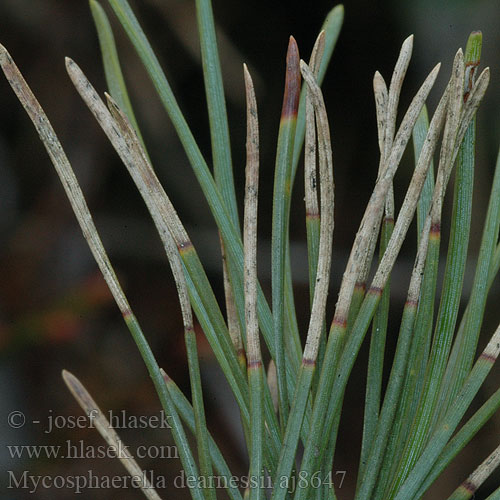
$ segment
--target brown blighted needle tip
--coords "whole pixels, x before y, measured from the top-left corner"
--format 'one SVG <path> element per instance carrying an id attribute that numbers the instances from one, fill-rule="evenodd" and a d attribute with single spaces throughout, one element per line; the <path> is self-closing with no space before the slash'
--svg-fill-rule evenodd
<path id="1" fill-rule="evenodd" d="M 290 36 L 286 60 L 286 70 L 285 87 L 282 111 L 281 120 L 285 119 L 296 118 L 298 108 L 300 93 L 300 84 L 301 80 L 300 67 L 300 58 L 297 44 L 293 36 Z"/>

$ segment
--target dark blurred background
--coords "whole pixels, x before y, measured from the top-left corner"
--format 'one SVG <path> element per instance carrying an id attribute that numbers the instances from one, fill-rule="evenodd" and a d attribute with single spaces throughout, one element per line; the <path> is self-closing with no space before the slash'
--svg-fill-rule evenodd
<path id="1" fill-rule="evenodd" d="M 53 459 L 43 449 L 38 458 L 15 458 L 5 445 L 61 445 L 82 440 L 90 448 L 104 443 L 95 430 L 61 428 L 45 433 L 49 417 L 82 414 L 61 380 L 61 369 L 66 368 L 81 378 L 103 410 L 130 415 L 159 415 L 160 406 L 143 363 L 85 243 L 46 152 L 3 76 L 0 80 L 0 354 L 1 428 L 0 469 L 1 499 L 64 498 L 74 493 L 66 488 L 39 488 L 36 492 L 8 489 L 9 472 L 48 476 L 85 475 L 89 469 L 99 475 L 125 475 L 117 459 Z M 64 67 L 64 55 L 74 59 L 101 93 L 106 90 L 95 29 L 86 0 L 3 0 L 0 4 L 0 42 L 8 48 L 49 117 L 75 169 L 105 245 L 158 360 L 185 392 L 189 393 L 182 326 L 173 281 L 157 235 L 134 185 L 72 86 Z M 378 69 L 388 82 L 403 39 L 415 33 L 414 53 L 400 103 L 405 108 L 428 72 L 439 60 L 444 64 L 428 104 L 432 110 L 449 76 L 453 56 L 472 30 L 482 29 L 484 37 L 482 65 L 492 67 L 490 86 L 478 116 L 477 167 L 470 260 L 463 298 L 468 294 L 499 142 L 500 76 L 500 5 L 496 0 L 450 1 L 416 0 L 412 2 L 346 1 L 344 26 L 323 86 L 332 129 L 336 188 L 336 221 L 330 316 L 349 249 L 376 176 L 378 158 L 372 76 Z M 259 277 L 268 290 L 270 278 L 269 251 L 274 156 L 282 97 L 285 52 L 289 35 L 293 33 L 306 60 L 325 15 L 335 4 L 329 1 L 283 2 L 214 0 L 229 114 L 238 195 L 242 201 L 245 133 L 244 95 L 241 66 L 246 61 L 254 77 L 260 114 L 261 146 L 261 173 Z M 217 231 L 181 146 L 135 54 L 107 4 L 103 3 L 113 23 L 123 66 L 139 122 L 159 176 L 192 237 L 219 297 L 223 293 Z M 211 156 L 193 1 L 136 0 L 132 4 L 164 68 L 180 104 L 207 160 Z M 199 340 L 209 425 L 237 475 L 246 474 L 247 464 L 233 402 L 209 348 L 200 333 Z M 337 497 L 350 498 L 355 483 L 361 428 L 367 348 L 363 349 L 349 386 L 335 470 L 346 470 L 346 480 Z M 498 444 L 500 416 L 496 416 L 466 449 L 426 498 L 445 498 Z M 299 174 L 294 194 L 292 237 L 296 298 L 302 332 L 307 325 L 308 303 L 302 179 Z M 415 234 L 403 249 L 394 282 L 394 316 L 391 320 L 388 351 L 392 350 L 414 252 Z M 139 463 L 168 479 L 169 487 L 159 493 L 165 498 L 188 498 L 188 492 L 171 486 L 181 467 L 173 457 L 161 460 L 152 457 Z M 173 446 L 169 431 L 127 428 L 119 432 L 129 446 Z M 480 346 L 498 323 L 499 284 L 492 291 Z M 411 146 L 396 179 L 396 202 L 401 201 L 411 173 Z M 92 489 L 83 493 L 97 499 L 141 497 L 136 490 Z M 498 387 L 500 379 L 496 368 L 483 387 L 477 405 Z M 8 425 L 8 414 L 21 411 L 27 422 L 18 429 Z M 498 476 L 489 481 L 475 498 L 485 498 L 499 483 Z"/>

